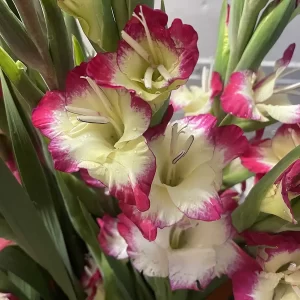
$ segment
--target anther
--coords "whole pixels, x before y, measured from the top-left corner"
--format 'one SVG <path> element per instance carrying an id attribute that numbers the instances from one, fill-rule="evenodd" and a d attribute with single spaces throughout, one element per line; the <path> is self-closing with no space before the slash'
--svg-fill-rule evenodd
<path id="1" fill-rule="evenodd" d="M 157 69 L 161 75 L 165 80 L 169 81 L 172 77 L 171 75 L 163 65 L 159 65 L 157 68 Z"/>
<path id="2" fill-rule="evenodd" d="M 108 118 L 101 116 L 81 116 L 77 117 L 77 120 L 83 122 L 88 123 L 105 124 L 109 123 L 109 122 Z"/>
<path id="3" fill-rule="evenodd" d="M 172 160 L 172 164 L 175 164 L 182 158 L 187 154 L 194 141 L 194 137 L 192 134 L 187 140 L 184 145 L 183 148 L 183 150 Z"/>

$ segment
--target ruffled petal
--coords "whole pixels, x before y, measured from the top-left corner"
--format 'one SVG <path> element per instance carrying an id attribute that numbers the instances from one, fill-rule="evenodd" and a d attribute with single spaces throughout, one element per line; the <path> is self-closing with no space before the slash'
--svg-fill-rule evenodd
<path id="1" fill-rule="evenodd" d="M 117 225 L 118 225 L 118 219 L 113 218 L 107 215 L 106 215 L 101 218 L 103 219 L 98 219 L 98 223 L 101 229 L 98 239 L 101 247 L 106 254 L 114 257 L 117 259 L 124 259 L 128 258 L 127 249 L 127 244 L 123 237 L 119 233 Z"/>
<path id="2" fill-rule="evenodd" d="M 243 118 L 255 120 L 264 122 L 269 120 L 264 117 L 256 107 L 254 91 L 253 90 L 253 73 L 249 71 L 244 71 L 242 72 L 237 72 L 232 74 L 228 84 L 225 88 L 223 93 L 221 97 L 221 103 L 223 108 L 226 113 L 232 114 L 238 117 Z"/>
<path id="3" fill-rule="evenodd" d="M 291 104 L 287 98 L 285 96 L 281 95 L 274 95 L 267 101 L 263 103 L 259 104 L 257 104 L 257 108 L 262 112 L 270 116 L 274 119 L 283 123 L 290 124 L 300 123 L 300 105 L 295 105 Z"/>
<path id="4" fill-rule="evenodd" d="M 252 172 L 257 173 L 266 173 L 271 169 L 278 163 L 279 159 L 274 152 L 272 146 L 272 140 L 268 139 L 260 142 L 255 145 L 250 146 L 249 148 L 241 157 L 242 164 Z"/>
<path id="5" fill-rule="evenodd" d="M 165 240 L 165 242 L 168 242 L 169 229 L 165 229 L 159 232 L 156 241 L 150 242 L 144 238 L 138 228 L 124 215 L 120 215 L 119 218 L 120 221 L 118 225 L 118 229 L 121 235 L 126 241 L 128 245 L 127 251 L 130 258 L 133 264 L 137 270 L 148 276 L 161 277 L 168 277 L 168 261 L 167 250 L 159 244 L 159 240 Z"/>
<path id="6" fill-rule="evenodd" d="M 105 184 L 109 188 L 110 194 L 114 196 L 122 202 L 136 205 L 139 210 L 143 211 L 148 210 L 150 205 L 148 197 L 155 172 L 155 160 L 153 155 L 143 137 L 141 137 L 135 140 L 127 142 L 122 148 L 108 156 L 104 163 L 94 168 L 89 168 L 89 174 L 93 177 L 98 179 Z"/>

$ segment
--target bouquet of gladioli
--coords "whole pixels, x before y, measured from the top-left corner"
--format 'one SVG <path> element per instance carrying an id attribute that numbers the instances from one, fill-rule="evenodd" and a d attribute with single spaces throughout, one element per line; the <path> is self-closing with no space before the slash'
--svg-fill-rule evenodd
<path id="1" fill-rule="evenodd" d="M 300 12 L 299 0 L 233 0 L 220 2 L 219 36 L 214 60 L 210 69 L 203 68 L 201 84 L 191 87 L 188 81 L 193 72 L 199 57 L 197 32 L 179 19 L 168 21 L 167 8 L 161 0 L 160 9 L 154 9 L 154 0 L 0 0 L 0 75 L 1 80 L 0 117 L 0 299 L 11 300 L 101 300 L 188 300 L 213 299 L 260 300 L 289 300 L 300 299 L 300 199 L 300 104 L 293 105 L 288 96 L 300 96 L 300 83 L 282 86 L 279 79 L 299 70 L 288 68 L 295 50 L 295 44 L 289 45 L 270 74 L 265 74 L 261 64 L 286 27 Z M 263 132 L 270 124 L 278 129 L 271 135 Z"/>

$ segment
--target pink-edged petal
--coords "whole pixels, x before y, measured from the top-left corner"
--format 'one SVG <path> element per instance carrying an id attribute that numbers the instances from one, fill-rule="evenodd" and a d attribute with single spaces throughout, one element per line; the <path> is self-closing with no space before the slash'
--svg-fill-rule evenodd
<path id="1" fill-rule="evenodd" d="M 170 100 L 175 110 L 176 111 L 182 109 L 185 113 L 186 116 L 193 116 L 201 114 L 209 113 L 211 109 L 212 104 L 209 92 L 205 92 L 202 87 L 194 86 L 187 87 L 185 84 L 178 89 L 173 92 Z"/>
<path id="2" fill-rule="evenodd" d="M 168 192 L 173 202 L 180 211 L 190 218 L 200 220 L 211 221 L 219 219 L 223 211 L 223 208 L 218 195 L 215 185 L 215 172 L 209 165 L 205 164 L 196 169 L 178 185 L 173 187 L 171 186 L 167 186 Z"/>
<path id="3" fill-rule="evenodd" d="M 253 73 L 249 71 L 245 71 L 241 72 L 237 72 L 232 74 L 228 84 L 225 88 L 223 93 L 221 97 L 221 103 L 223 108 L 226 113 L 232 114 L 238 117 L 260 121 L 269 121 L 257 110 L 255 102 L 255 97 L 253 89 Z"/>
<path id="4" fill-rule="evenodd" d="M 144 211 L 149 209 L 149 201 L 148 197 L 155 172 L 155 159 L 143 137 L 127 142 L 122 148 L 108 156 L 106 162 L 99 166 L 89 169 L 89 174 L 94 177 L 105 183 L 109 190 L 111 195 L 115 196 L 116 198 L 125 203 L 136 205 L 139 210 Z"/>
<path id="5" fill-rule="evenodd" d="M 127 244 L 123 237 L 119 234 L 118 227 L 118 219 L 106 215 L 101 218 L 103 219 L 98 219 L 98 223 L 101 229 L 98 239 L 101 247 L 105 253 L 118 259 L 123 259 L 128 258 L 127 249 Z"/>
<path id="6" fill-rule="evenodd" d="M 232 189 L 228 189 L 226 190 L 220 194 L 220 200 L 222 204 L 224 211 L 224 213 L 229 213 L 233 211 L 238 205 L 238 201 L 239 194 L 236 190 Z"/>
<path id="7" fill-rule="evenodd" d="M 0 238 L 0 251 L 7 247 L 15 244 L 13 241 L 7 240 L 3 238 Z"/>
<path id="8" fill-rule="evenodd" d="M 289 102 L 289 100 L 282 95 L 274 95 L 267 101 L 263 103 L 259 104 L 257 104 L 257 108 L 261 111 L 264 112 L 271 117 L 276 120 L 286 124 L 292 124 L 299 123 L 300 121 L 300 105 L 294 105 Z"/>
<path id="9" fill-rule="evenodd" d="M 179 222 L 185 215 L 174 205 L 166 187 L 157 185 L 153 183 L 151 189 L 149 196 L 150 203 L 150 207 L 147 211 L 141 212 L 133 206 L 121 204 L 120 205 L 121 210 L 139 227 L 144 234 L 145 238 L 152 240 L 150 235 L 146 235 L 144 229 L 145 224 L 151 225 L 151 228 L 162 228 L 173 225 Z"/>
<path id="10" fill-rule="evenodd" d="M 223 88 L 223 83 L 221 77 L 221 76 L 218 72 L 214 72 L 212 73 L 211 86 L 211 99 L 212 99 L 217 96 L 222 92 Z"/>
<path id="11" fill-rule="evenodd" d="M 245 270 L 240 272 L 236 273 L 233 279 L 233 285 L 234 299 L 239 300 L 274 300 L 275 289 L 278 285 L 283 276 L 282 274 L 270 273 L 262 272 L 256 271 L 258 272 L 250 272 Z"/>
<path id="12" fill-rule="evenodd" d="M 103 188 L 106 186 L 103 183 L 98 180 L 94 178 L 89 175 L 88 170 L 84 169 L 81 169 L 80 172 L 81 177 L 85 182 L 88 185 L 92 187 L 99 188 Z"/>
<path id="13" fill-rule="evenodd" d="M 169 230 L 164 229 L 164 231 L 159 231 L 156 241 L 150 242 L 145 239 L 137 227 L 124 215 L 120 215 L 119 218 L 120 221 L 118 225 L 118 229 L 120 234 L 126 241 L 128 245 L 127 251 L 131 261 L 137 270 L 148 276 L 163 277 L 168 277 L 168 262 L 167 249 L 161 246 L 158 242 L 161 240 L 168 244 L 169 238 Z"/>
<path id="14" fill-rule="evenodd" d="M 295 43 L 291 43 L 284 52 L 282 58 L 276 61 L 276 69 L 279 68 L 283 67 L 287 67 L 290 63 L 293 57 L 296 46 L 296 44 Z"/>
<path id="15" fill-rule="evenodd" d="M 237 126 L 233 125 L 225 126 L 216 128 L 215 136 L 214 136 L 216 148 L 214 154 L 214 159 L 224 166 L 234 159 L 242 155 L 249 148 L 249 144 L 247 139 L 244 135 L 244 131 Z"/>
<path id="16" fill-rule="evenodd" d="M 285 156 L 298 145 L 300 144 L 300 128 L 298 124 L 287 125 L 285 124 L 280 127 L 277 130 L 275 135 L 272 140 L 272 147 L 274 152 L 278 158 L 279 160 L 283 158 Z"/>
<path id="17" fill-rule="evenodd" d="M 269 171 L 271 169 L 277 164 L 279 160 L 277 156 L 275 154 L 272 148 L 272 140 L 268 139 L 254 145 L 250 146 L 248 150 L 243 154 L 241 158 L 242 164 L 252 172 L 257 173 L 265 173 Z"/>
<path id="18" fill-rule="evenodd" d="M 179 19 L 175 19 L 172 23 L 169 29 L 172 38 L 176 46 L 177 50 L 180 54 L 179 59 L 179 66 L 177 67 L 179 72 L 179 76 L 177 76 L 176 80 L 187 80 L 192 73 L 197 62 L 199 57 L 199 52 L 197 47 L 198 35 L 196 31 L 194 30 L 192 26 L 181 23 L 183 22 Z M 175 81 L 175 79 L 172 80 Z"/>

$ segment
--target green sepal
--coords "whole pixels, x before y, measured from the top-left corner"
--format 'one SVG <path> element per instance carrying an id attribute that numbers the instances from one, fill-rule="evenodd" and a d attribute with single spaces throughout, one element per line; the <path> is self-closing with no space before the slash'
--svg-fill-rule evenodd
<path id="1" fill-rule="evenodd" d="M 43 95 L 43 94 L 34 84 L 30 79 L 24 70 L 24 69 L 18 67 L 18 65 L 1 46 L 0 49 L 0 66 L 3 71 L 12 83 L 16 89 L 22 96 L 29 108 L 31 109 L 35 107 Z"/>
<path id="2" fill-rule="evenodd" d="M 58 3 L 59 7 L 67 13 L 77 18 L 79 21 L 84 32 L 88 38 L 102 49 L 106 51 L 115 51 L 117 47 L 119 36 L 116 23 L 115 23 L 112 11 L 111 4 L 111 0 L 104 1 L 92 0 L 84 0 L 86 1 L 78 0 L 59 0 Z"/>
<path id="3" fill-rule="evenodd" d="M 248 132 L 252 132 L 257 130 L 262 129 L 274 124 L 279 121 L 273 119 L 269 117 L 267 117 L 271 120 L 267 122 L 261 122 L 248 119 L 244 119 L 233 117 L 231 123 L 236 125 L 243 129 L 243 131 Z"/>
<path id="4" fill-rule="evenodd" d="M 290 152 L 271 169 L 251 190 L 245 200 L 232 214 L 232 220 L 233 224 L 238 231 L 241 232 L 249 228 L 254 224 L 258 217 L 260 210 L 261 203 L 267 194 L 270 188 L 281 174 L 293 163 L 300 158 L 300 145 Z"/>
<path id="5" fill-rule="evenodd" d="M 80 44 L 76 37 L 73 34 L 72 38 L 73 48 L 73 53 L 75 65 L 78 66 L 83 62 L 85 61 L 85 56 Z"/>
<path id="6" fill-rule="evenodd" d="M 169 99 L 165 101 L 158 111 L 153 114 L 152 117 L 150 125 L 150 127 L 153 127 L 161 123 L 166 112 L 168 108 L 169 104 Z"/>

